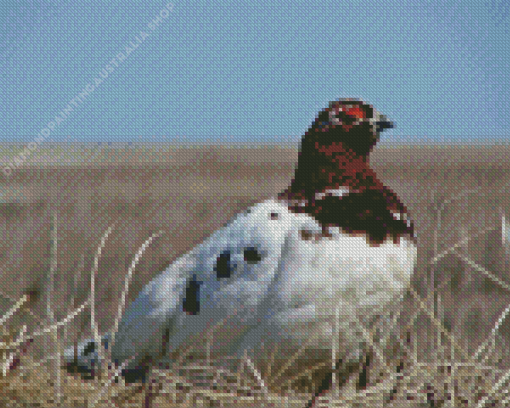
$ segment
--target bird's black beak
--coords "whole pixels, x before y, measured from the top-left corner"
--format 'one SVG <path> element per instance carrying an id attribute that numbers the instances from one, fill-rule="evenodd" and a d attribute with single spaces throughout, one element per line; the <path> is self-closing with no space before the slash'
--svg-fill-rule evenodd
<path id="1" fill-rule="evenodd" d="M 395 126 L 393 122 L 389 120 L 386 116 L 382 115 L 379 115 L 376 122 L 377 130 L 379 132 L 385 129 L 392 128 L 396 127 Z"/>

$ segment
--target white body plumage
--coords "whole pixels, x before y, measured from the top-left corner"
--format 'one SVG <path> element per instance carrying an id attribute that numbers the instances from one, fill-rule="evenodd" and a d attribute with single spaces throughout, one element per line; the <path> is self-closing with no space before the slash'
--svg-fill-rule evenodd
<path id="1" fill-rule="evenodd" d="M 320 226 L 310 215 L 291 213 L 285 204 L 275 200 L 267 200 L 250 208 L 191 251 L 177 259 L 173 264 L 149 283 L 127 309 L 120 323 L 112 350 L 112 357 L 119 364 L 137 354 L 127 368 L 136 368 L 146 357 L 154 360 L 161 355 L 165 331 L 169 331 L 168 352 L 192 345 L 198 351 L 205 350 L 204 334 L 215 325 L 220 325 L 212 332 L 211 357 L 242 354 L 246 350 L 254 361 L 267 358 L 261 347 L 268 350 L 278 344 L 285 356 L 296 351 L 307 341 L 309 352 L 303 356 L 319 356 L 309 351 L 313 350 L 325 355 L 330 355 L 333 332 L 340 333 L 341 349 L 350 351 L 356 356 L 362 340 L 354 329 L 357 316 L 374 317 L 381 309 L 403 293 L 409 284 L 416 257 L 416 246 L 404 236 L 397 245 L 391 239 L 378 246 L 369 246 L 365 237 L 349 235 L 331 227 L 329 236 L 322 235 Z M 183 310 L 186 289 L 192 280 L 197 283 L 199 311 L 194 315 Z M 229 253 L 228 267 L 218 276 L 218 264 L 222 255 Z M 89 369 L 95 360 L 90 353 L 79 360 L 81 366 Z M 74 357 L 74 350 L 68 349 L 65 356 L 70 363 Z M 80 350 L 84 350 L 91 339 L 80 343 Z M 251 258 L 246 259 L 245 251 L 251 251 Z M 334 322 L 338 312 L 340 320 Z"/>

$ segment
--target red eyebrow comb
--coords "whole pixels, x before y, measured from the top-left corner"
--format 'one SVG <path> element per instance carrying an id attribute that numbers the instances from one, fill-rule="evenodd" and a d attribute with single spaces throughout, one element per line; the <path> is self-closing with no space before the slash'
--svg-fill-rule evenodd
<path id="1" fill-rule="evenodd" d="M 348 108 L 342 111 L 351 116 L 353 116 L 359 119 L 364 119 L 365 117 L 365 112 L 358 106 L 353 106 L 355 107 Z"/>

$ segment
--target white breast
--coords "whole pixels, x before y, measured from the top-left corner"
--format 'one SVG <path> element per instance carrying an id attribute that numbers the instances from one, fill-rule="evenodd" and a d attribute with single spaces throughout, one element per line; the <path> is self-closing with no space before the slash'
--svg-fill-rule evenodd
<path id="1" fill-rule="evenodd" d="M 367 322 L 402 296 L 409 284 L 416 260 L 416 247 L 411 240 L 402 238 L 397 246 L 391 239 L 379 246 L 369 246 L 365 237 L 348 235 L 335 228 L 331 237 L 320 236 L 321 227 L 305 214 L 299 214 L 303 219 L 288 237 L 277 277 L 270 290 L 261 324 L 245 336 L 238 353 L 249 351 L 249 356 L 262 366 L 268 361 L 270 352 L 277 349 L 275 366 L 282 365 L 301 349 L 298 361 L 306 366 L 331 357 L 333 333 L 339 333 L 339 352 L 349 359 L 356 359 L 360 356 L 363 339 L 357 321 Z"/>

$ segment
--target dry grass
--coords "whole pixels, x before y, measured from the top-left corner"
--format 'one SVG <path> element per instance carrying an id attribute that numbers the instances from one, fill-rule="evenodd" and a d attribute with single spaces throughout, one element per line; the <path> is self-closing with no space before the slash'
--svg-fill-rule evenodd
<path id="1" fill-rule="evenodd" d="M 494 297 L 510 290 L 506 260 L 487 261 L 487 251 L 497 246 L 496 238 L 505 232 L 504 210 L 496 210 L 496 222 L 486 226 L 472 225 L 460 218 L 460 228 L 453 234 L 455 206 L 460 204 L 471 197 L 482 200 L 484 188 L 463 188 L 445 196 L 436 196 L 432 216 L 427 220 L 431 226 L 431 252 L 421 251 L 421 269 L 402 303 L 402 313 L 394 313 L 388 322 L 360 323 L 372 357 L 367 385 L 360 390 L 355 375 L 340 389 L 335 388 L 317 403 L 316 407 L 510 407 L 509 381 L 507 316 L 510 302 Z M 0 319 L 0 406 L 11 407 L 195 407 L 199 406 L 236 407 L 304 407 L 325 370 L 333 364 L 336 350 L 332 349 L 332 361 L 318 363 L 316 367 L 290 367 L 282 373 L 269 367 L 253 367 L 248 360 L 237 372 L 226 361 L 188 360 L 186 350 L 179 350 L 176 364 L 168 368 L 153 367 L 146 383 L 126 384 L 119 375 L 121 368 L 111 365 L 107 351 L 101 350 L 102 368 L 91 380 L 62 369 L 62 351 L 75 341 L 73 323 L 85 314 L 90 316 L 90 331 L 98 340 L 100 331 L 96 313 L 103 308 L 96 291 L 101 262 L 108 256 L 110 242 L 118 231 L 119 221 L 110 222 L 96 241 L 93 259 L 87 266 L 82 254 L 72 273 L 72 295 L 66 298 L 65 313 L 61 314 L 63 299 L 58 300 L 59 248 L 66 244 L 59 235 L 59 212 L 52 210 L 48 271 L 43 293 L 28 291 L 16 298 L 6 293 L 1 294 L 11 302 Z M 130 285 L 143 261 L 164 231 L 144 230 L 145 236 L 131 252 L 123 283 L 118 294 L 110 327 L 116 327 L 130 295 Z M 502 305 L 486 324 L 479 339 L 470 338 L 465 329 L 471 321 L 479 322 L 465 305 L 484 303 L 493 297 Z M 34 357 L 29 351 L 41 343 L 45 352 L 44 358 Z M 86 274 L 90 287 L 85 296 L 79 282 Z M 500 182 L 497 189 L 499 193 L 506 191 L 508 183 Z M 37 302 L 44 303 L 46 314 L 38 313 Z M 16 318 L 21 316 L 38 324 L 29 325 Z M 472 298 L 464 294 L 463 287 L 471 289 Z M 490 234 L 490 241 L 479 240 Z"/>

